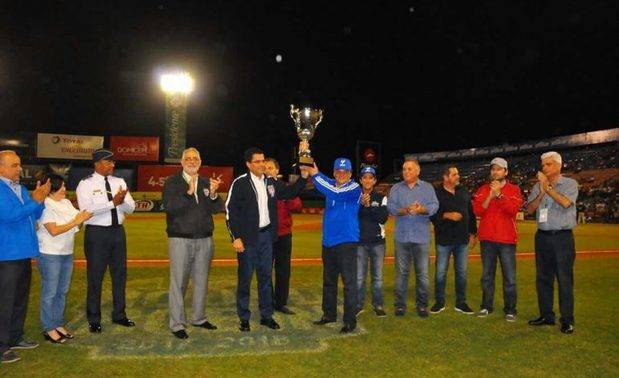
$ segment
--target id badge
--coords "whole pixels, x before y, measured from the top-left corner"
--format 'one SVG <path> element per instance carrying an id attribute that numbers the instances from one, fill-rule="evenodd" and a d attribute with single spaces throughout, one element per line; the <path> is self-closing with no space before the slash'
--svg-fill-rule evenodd
<path id="1" fill-rule="evenodd" d="M 543 223 L 547 222 L 548 216 L 548 208 L 542 208 L 544 209 L 540 209 L 539 216 L 539 223 Z"/>

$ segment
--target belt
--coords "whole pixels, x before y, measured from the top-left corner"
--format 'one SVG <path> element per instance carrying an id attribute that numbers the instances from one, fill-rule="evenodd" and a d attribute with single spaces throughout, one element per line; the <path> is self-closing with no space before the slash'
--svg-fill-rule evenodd
<path id="1" fill-rule="evenodd" d="M 94 225 L 88 224 L 84 227 L 88 228 L 107 229 L 113 229 L 122 228 L 123 226 L 122 224 L 116 225 L 105 226 L 99 225 Z"/>
<path id="2" fill-rule="evenodd" d="M 259 232 L 266 232 L 270 230 L 271 226 L 271 224 L 268 225 L 264 227 L 260 228 L 259 227 Z"/>
<path id="3" fill-rule="evenodd" d="M 543 234 L 552 235 L 553 235 L 565 233 L 572 233 L 572 230 L 570 229 L 567 229 L 563 230 L 539 230 L 537 231 Z"/>

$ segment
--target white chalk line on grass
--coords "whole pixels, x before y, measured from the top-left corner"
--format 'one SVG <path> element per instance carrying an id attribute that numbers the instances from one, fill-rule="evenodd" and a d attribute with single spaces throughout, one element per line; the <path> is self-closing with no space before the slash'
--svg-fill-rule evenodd
<path id="1" fill-rule="evenodd" d="M 162 264 L 169 263 L 169 259 L 128 259 L 126 263 L 133 264 Z M 595 251 L 577 251 L 576 254 L 589 255 L 606 255 L 619 254 L 619 250 L 597 250 Z M 292 258 L 291 263 L 321 263 L 323 259 L 319 258 Z M 237 259 L 212 259 L 213 263 L 233 263 L 237 262 Z M 535 256 L 535 252 L 522 252 L 515 255 L 518 257 L 530 257 Z M 76 259 L 74 263 L 85 264 L 87 260 L 81 259 Z M 468 255 L 471 258 L 480 258 L 481 254 Z M 391 256 L 384 258 L 388 261 L 393 261 L 395 257 Z M 435 258 L 435 256 L 430 256 L 431 260 Z"/>
<path id="2" fill-rule="evenodd" d="M 237 350 L 229 351 L 224 351 L 208 354 L 196 352 L 192 353 L 168 354 L 156 354 L 130 355 L 113 355 L 101 354 L 99 350 L 96 346 L 92 347 L 88 354 L 88 358 L 94 360 L 116 359 L 121 360 L 137 360 L 153 358 L 171 358 L 175 359 L 198 358 L 212 358 L 242 356 L 250 356 L 276 354 L 309 353 L 317 353 L 326 351 L 329 347 L 328 341 L 332 340 L 356 337 L 369 333 L 363 327 L 359 326 L 354 332 L 346 334 L 339 334 L 336 329 L 333 334 L 323 335 L 314 340 L 318 345 L 312 348 L 306 347 L 302 347 L 298 349 L 269 349 L 265 348 L 259 351 L 241 351 Z M 284 330 L 279 332 L 285 333 Z M 79 346 L 82 347 L 89 347 L 87 346 Z"/>

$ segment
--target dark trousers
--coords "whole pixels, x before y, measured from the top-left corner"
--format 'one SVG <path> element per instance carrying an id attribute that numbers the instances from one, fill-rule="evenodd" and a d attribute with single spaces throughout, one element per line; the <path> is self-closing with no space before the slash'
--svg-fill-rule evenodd
<path id="1" fill-rule="evenodd" d="M 517 291 L 516 286 L 516 245 L 486 241 L 481 241 L 482 276 L 481 280 L 482 292 L 482 302 L 481 307 L 491 312 L 493 311 L 495 284 L 496 267 L 498 258 L 501 265 L 503 280 L 504 314 L 516 314 Z"/>
<path id="2" fill-rule="evenodd" d="M 273 298 L 275 308 L 280 308 L 287 305 L 289 293 L 289 285 L 291 265 L 292 234 L 287 234 L 285 235 L 279 236 L 278 240 L 273 244 L 273 262 L 275 273 L 275 280 Z"/>
<path id="3" fill-rule="evenodd" d="M 266 319 L 271 318 L 273 313 L 272 290 L 271 276 L 272 266 L 272 243 L 271 234 L 268 230 L 259 233 L 257 245 L 253 246 L 245 246 L 245 251 L 241 253 L 237 253 L 238 267 L 237 294 L 237 313 L 241 321 L 249 321 L 251 314 L 249 307 L 251 282 L 254 270 L 256 271 L 258 283 L 258 296 L 260 313 L 262 319 Z"/>
<path id="4" fill-rule="evenodd" d="M 322 252 L 323 268 L 323 296 L 322 305 L 323 315 L 326 319 L 333 320 L 337 319 L 338 276 L 341 274 L 344 287 L 344 315 L 343 320 L 345 324 L 356 326 L 357 294 L 357 245 L 352 243 L 345 243 L 330 247 L 323 246 Z"/>
<path id="5" fill-rule="evenodd" d="M 112 284 L 113 305 L 112 320 L 120 320 L 126 318 L 125 307 L 126 307 L 125 290 L 127 274 L 126 261 L 126 242 L 125 231 L 122 226 L 113 226 L 107 227 L 87 225 L 85 231 L 84 246 L 87 263 L 87 322 L 101 322 L 101 300 L 102 282 L 106 270 L 109 266 Z"/>
<path id="6" fill-rule="evenodd" d="M 574 324 L 573 268 L 575 259 L 575 250 L 574 237 L 571 229 L 555 233 L 538 231 L 535 236 L 536 266 L 536 284 L 540 314 L 547 319 L 554 321 L 556 316 L 553 311 L 554 293 L 554 278 L 556 277 L 559 290 L 559 306 L 561 314 L 560 322 Z"/>
<path id="7" fill-rule="evenodd" d="M 24 326 L 28 305 L 29 293 L 31 278 L 31 258 L 7 261 L 0 261 L 0 355 L 10 348 L 10 346 L 18 343 L 23 340 Z"/>

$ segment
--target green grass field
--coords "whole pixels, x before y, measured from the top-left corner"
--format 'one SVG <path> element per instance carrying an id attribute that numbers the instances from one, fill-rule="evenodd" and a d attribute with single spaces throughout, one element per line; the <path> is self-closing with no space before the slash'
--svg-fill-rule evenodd
<path id="1" fill-rule="evenodd" d="M 126 223 L 129 259 L 167 259 L 167 241 L 165 235 L 165 215 L 161 213 L 137 213 L 129 217 Z M 321 215 L 294 214 L 294 243 L 293 258 L 321 258 Z M 576 242 L 577 250 L 602 250 L 619 249 L 619 225 L 595 224 L 579 225 L 576 230 L 577 235 Z M 214 239 L 216 247 L 215 258 L 236 258 L 226 228 L 223 215 L 219 214 L 215 216 L 216 223 Z M 519 234 L 518 252 L 534 252 L 533 238 L 536 228 L 534 221 L 518 222 Z M 391 217 L 386 226 L 387 242 L 387 256 L 393 256 L 393 221 Z M 75 246 L 76 258 L 83 259 L 83 231 L 77 234 Z M 470 253 L 479 254 L 479 244 Z M 432 245 L 431 254 L 435 253 Z"/>
<path id="2" fill-rule="evenodd" d="M 534 329 L 525 322 L 537 315 L 534 259 L 518 259 L 518 318 L 516 323 L 505 323 L 499 311 L 484 319 L 453 312 L 453 266 L 449 273 L 446 311 L 423 320 L 409 312 L 404 318 L 395 318 L 392 311 L 394 271 L 392 262 L 385 266 L 385 301 L 389 316 L 378 319 L 369 310 L 359 317 L 359 329 L 353 335 L 338 335 L 339 324 L 328 327 L 313 326 L 310 321 L 320 317 L 322 268 L 318 266 L 294 266 L 292 271 L 290 307 L 297 311 L 296 316 L 275 315 L 283 328 L 277 332 L 259 326 L 257 316 L 252 317 L 252 333 L 238 333 L 235 306 L 236 267 L 231 266 L 214 266 L 211 271 L 207 312 L 211 321 L 220 327 L 217 331 L 189 328 L 190 339 L 184 341 L 175 339 L 167 328 L 167 303 L 168 267 L 130 267 L 127 288 L 127 313 L 138 324 L 134 330 L 110 325 L 111 298 L 109 276 L 104 284 L 103 307 L 103 334 L 89 335 L 84 315 L 85 289 L 85 268 L 75 268 L 66 314 L 70 326 L 75 332 L 77 338 L 64 345 L 52 345 L 41 340 L 39 320 L 39 274 L 34 270 L 26 332 L 28 337 L 43 343 L 38 349 L 19 352 L 23 361 L 0 367 L 0 376 L 289 376 L 426 376 L 447 375 L 468 376 L 491 375 L 527 376 L 619 376 L 619 330 L 615 323 L 619 313 L 614 302 L 618 287 L 619 256 L 578 256 L 575 268 L 576 327 L 574 335 L 562 335 L 557 326 Z M 163 217 L 153 214 L 138 214 L 130 218 L 126 225 L 129 245 L 129 259 L 167 259 Z M 295 217 L 294 257 L 320 257 L 320 216 L 301 215 Z M 581 225 L 576 230 L 577 250 L 619 250 L 619 225 Z M 469 263 L 468 304 L 477 309 L 481 298 L 480 283 L 481 263 L 473 258 Z M 217 216 L 216 258 L 234 258 L 221 216 Z M 518 249 L 521 253 L 533 251 L 534 224 L 525 222 L 519 225 L 521 239 Z M 498 273 L 495 308 L 502 308 L 501 279 Z M 256 289 L 252 293 L 252 311 L 257 312 Z M 77 245 L 77 258 L 83 258 L 80 235 Z M 409 286 L 409 305 L 415 288 L 412 281 Z M 190 291 L 186 301 L 190 310 Z M 388 244 L 391 255 L 392 243 L 390 238 Z M 431 263 L 431 283 L 434 270 Z"/>

